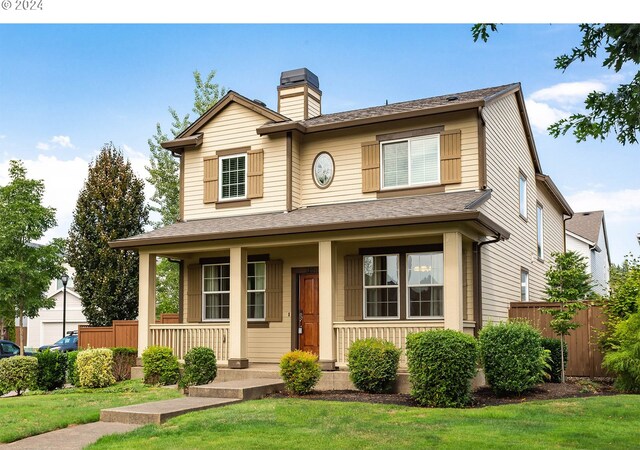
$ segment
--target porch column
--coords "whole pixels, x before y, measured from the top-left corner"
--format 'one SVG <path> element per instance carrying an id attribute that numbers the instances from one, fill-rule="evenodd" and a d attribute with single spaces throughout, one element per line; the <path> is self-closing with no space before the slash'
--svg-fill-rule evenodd
<path id="1" fill-rule="evenodd" d="M 330 241 L 320 241 L 319 244 L 319 347 L 319 362 L 322 370 L 335 370 L 336 355 L 335 354 L 335 340 L 333 328 L 335 301 L 335 293 L 336 249 L 334 243 Z"/>
<path id="2" fill-rule="evenodd" d="M 138 317 L 138 356 L 142 357 L 142 353 L 150 344 L 150 338 L 149 325 L 155 322 L 156 291 L 155 287 L 156 277 L 156 256 L 147 252 L 139 252 L 139 284 Z"/>
<path id="3" fill-rule="evenodd" d="M 229 368 L 240 369 L 247 368 L 249 364 L 247 353 L 247 256 L 246 249 L 239 247 L 230 247 L 230 293 L 229 298 L 230 304 L 229 315 L 230 319 L 229 338 Z"/>
<path id="4" fill-rule="evenodd" d="M 458 232 L 447 232 L 443 234 L 444 260 L 444 328 L 463 331 L 463 270 L 462 266 L 463 262 L 462 253 L 462 235 Z"/>

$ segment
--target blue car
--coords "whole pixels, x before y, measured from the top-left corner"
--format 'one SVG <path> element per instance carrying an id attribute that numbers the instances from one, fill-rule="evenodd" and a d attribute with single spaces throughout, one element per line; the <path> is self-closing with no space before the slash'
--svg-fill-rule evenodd
<path id="1" fill-rule="evenodd" d="M 38 351 L 43 351 L 49 348 L 51 351 L 66 352 L 74 351 L 78 349 L 78 337 L 77 332 L 69 332 L 69 335 L 62 338 L 53 344 L 51 345 L 45 345 L 40 347 Z"/>
<path id="2" fill-rule="evenodd" d="M 10 341 L 6 340 L 0 340 L 0 358 L 6 358 L 19 355 L 20 351 L 19 346 L 14 343 Z M 33 354 L 29 352 L 24 352 L 24 356 L 32 356 Z"/>

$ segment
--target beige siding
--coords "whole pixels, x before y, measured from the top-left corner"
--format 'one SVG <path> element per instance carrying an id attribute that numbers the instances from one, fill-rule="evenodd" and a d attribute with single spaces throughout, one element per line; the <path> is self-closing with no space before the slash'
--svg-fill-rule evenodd
<path id="1" fill-rule="evenodd" d="M 300 173 L 300 141 L 297 133 L 293 134 L 292 145 L 292 207 L 295 209 L 301 207 L 301 196 Z"/>
<path id="2" fill-rule="evenodd" d="M 321 114 L 321 107 L 320 103 L 310 96 L 309 95 L 308 102 L 308 117 L 311 118 L 318 116 Z"/>
<path id="3" fill-rule="evenodd" d="M 191 220 L 224 216 L 250 214 L 273 211 L 281 211 L 285 209 L 286 177 L 286 143 L 283 135 L 274 138 L 258 136 L 255 129 L 267 121 L 264 117 L 238 104 L 231 103 L 201 130 L 204 132 L 202 148 L 185 152 L 184 212 L 185 220 Z M 217 150 L 225 150 L 246 146 L 264 150 L 264 198 L 251 199 L 251 207 L 216 209 L 214 204 L 203 204 L 203 158 L 215 155 Z"/>
<path id="4" fill-rule="evenodd" d="M 361 143 L 375 141 L 377 135 L 414 129 L 444 125 L 446 130 L 462 129 L 462 183 L 446 186 L 446 191 L 478 189 L 478 145 L 477 122 L 475 112 L 465 112 L 403 121 L 316 134 L 306 136 L 300 154 L 300 177 L 302 190 L 301 197 L 302 204 L 306 206 L 339 202 L 376 199 L 375 193 L 363 194 L 361 184 Z M 323 151 L 329 152 L 335 160 L 335 175 L 332 184 L 326 189 L 318 189 L 311 178 L 311 166 L 316 155 Z"/>
<path id="5" fill-rule="evenodd" d="M 560 213 L 539 190 L 535 178 L 535 174 L 530 152 L 514 95 L 509 95 L 486 107 L 483 112 L 486 124 L 487 184 L 493 191 L 491 198 L 481 207 L 482 211 L 510 232 L 510 240 L 484 246 L 482 250 L 482 297 L 484 322 L 506 320 L 510 301 L 520 301 L 520 280 L 521 268 L 529 270 L 530 301 L 542 301 L 543 278 L 549 262 L 548 256 L 544 261 L 538 260 L 536 253 L 536 205 L 539 200 L 545 207 L 545 256 L 554 251 L 562 251 L 562 218 Z M 527 178 L 527 220 L 522 219 L 519 214 L 519 174 L 521 170 Z"/>

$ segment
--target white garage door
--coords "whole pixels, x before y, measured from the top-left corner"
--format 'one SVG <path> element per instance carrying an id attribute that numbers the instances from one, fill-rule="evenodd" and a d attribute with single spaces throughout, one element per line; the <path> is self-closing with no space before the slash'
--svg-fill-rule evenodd
<path id="1" fill-rule="evenodd" d="M 62 337 L 62 322 L 44 322 L 42 325 L 42 330 L 41 341 L 40 345 L 50 345 L 54 343 Z M 66 332 L 73 331 L 77 331 L 79 323 L 80 324 L 84 322 L 66 322 Z"/>

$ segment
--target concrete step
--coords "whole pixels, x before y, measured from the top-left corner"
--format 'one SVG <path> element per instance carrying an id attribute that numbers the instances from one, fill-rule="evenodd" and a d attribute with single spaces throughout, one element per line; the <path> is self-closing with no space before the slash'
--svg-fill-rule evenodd
<path id="1" fill-rule="evenodd" d="M 139 366 L 133 366 L 131 369 L 131 379 L 135 380 L 136 379 L 143 379 L 144 376 L 143 371 L 143 367 Z"/>
<path id="2" fill-rule="evenodd" d="M 267 395 L 284 389 L 284 384 L 281 380 L 269 379 L 247 379 L 243 380 L 223 381 L 224 382 L 215 381 L 207 385 L 193 386 L 189 388 L 189 397 L 202 397 L 246 400 L 250 400 L 262 398 Z"/>
<path id="3" fill-rule="evenodd" d="M 243 370 L 218 367 L 217 372 L 216 381 L 222 382 L 225 381 L 255 379 L 264 379 L 262 378 L 280 380 L 279 369 L 278 365 L 263 365 L 257 364 L 255 366 L 250 364 L 250 367 Z"/>
<path id="4" fill-rule="evenodd" d="M 198 411 L 221 406 L 241 401 L 240 399 L 234 398 L 184 397 L 180 398 L 106 409 L 101 410 L 100 420 L 104 422 L 116 422 L 130 424 L 160 424 L 173 417 L 191 412 Z"/>

